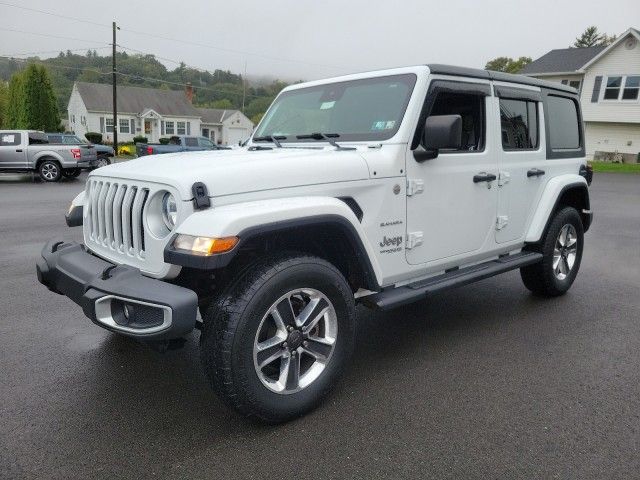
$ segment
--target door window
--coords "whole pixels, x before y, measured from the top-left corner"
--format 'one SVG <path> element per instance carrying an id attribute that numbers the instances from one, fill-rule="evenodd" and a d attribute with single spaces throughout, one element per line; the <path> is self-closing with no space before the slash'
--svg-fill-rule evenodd
<path id="1" fill-rule="evenodd" d="M 538 119 L 536 102 L 523 100 L 506 99 L 502 98 L 499 100 L 500 108 L 502 145 L 504 150 L 517 150 L 536 149 L 538 146 Z"/>
<path id="2" fill-rule="evenodd" d="M 186 137 L 185 140 L 185 145 L 188 147 L 197 147 L 198 145 L 198 139 L 194 137 Z"/>
<path id="3" fill-rule="evenodd" d="M 485 142 L 485 96 L 472 93 L 444 92 L 438 93 L 430 113 L 430 115 L 460 115 L 462 119 L 462 125 L 461 148 L 458 150 L 442 150 L 442 152 L 476 152 L 484 150 Z"/>

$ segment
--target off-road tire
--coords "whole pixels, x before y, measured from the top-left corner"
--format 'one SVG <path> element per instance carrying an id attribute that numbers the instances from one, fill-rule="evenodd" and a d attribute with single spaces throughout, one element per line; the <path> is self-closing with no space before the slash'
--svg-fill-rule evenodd
<path id="1" fill-rule="evenodd" d="M 530 247 L 531 250 L 544 254 L 541 262 L 520 269 L 521 277 L 525 286 L 536 295 L 551 297 L 562 295 L 568 291 L 575 279 L 580 266 L 584 243 L 584 231 L 580 215 L 574 207 L 564 207 L 555 214 L 544 236 L 538 244 Z M 572 225 L 577 235 L 577 246 L 575 260 L 569 272 L 564 279 L 560 279 L 556 276 L 554 266 L 554 252 L 557 240 L 561 230 L 566 225 Z"/>
<path id="2" fill-rule="evenodd" d="M 38 173 L 42 181 L 49 182 L 55 182 L 59 181 L 62 176 L 62 169 L 59 163 L 55 160 L 50 159 L 46 159 L 38 165 Z"/>
<path id="3" fill-rule="evenodd" d="M 227 404 L 245 416 L 259 419 L 269 423 L 279 423 L 301 416 L 318 406 L 334 386 L 348 362 L 353 349 L 355 311 L 353 293 L 339 270 L 325 260 L 299 253 L 291 252 L 271 256 L 252 264 L 250 268 L 243 269 L 225 291 L 213 298 L 204 315 L 204 322 L 200 343 L 202 365 L 216 394 Z M 273 392 L 262 383 L 255 368 L 253 355 L 254 343 L 260 323 L 272 304 L 284 294 L 296 288 L 313 288 L 323 293 L 329 300 L 335 309 L 338 326 L 338 332 L 333 353 L 319 377 L 306 387 L 294 393 L 285 394 Z"/>

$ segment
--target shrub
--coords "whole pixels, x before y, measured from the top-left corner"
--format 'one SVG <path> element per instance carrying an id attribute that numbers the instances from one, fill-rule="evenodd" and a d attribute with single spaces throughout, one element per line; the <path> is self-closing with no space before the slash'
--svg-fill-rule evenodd
<path id="1" fill-rule="evenodd" d="M 118 155 L 133 155 L 136 153 L 136 149 L 134 144 L 128 143 L 130 144 L 124 144 L 119 146 L 118 153 Z"/>
<path id="2" fill-rule="evenodd" d="M 85 137 L 90 143 L 97 144 L 102 144 L 103 138 L 102 134 L 97 132 L 86 132 Z"/>
<path id="3" fill-rule="evenodd" d="M 141 136 L 136 136 L 133 138 L 133 142 L 134 144 L 141 143 L 148 143 L 148 141 L 147 137 Z"/>
<path id="4" fill-rule="evenodd" d="M 170 138 L 161 138 L 160 137 L 159 142 L 161 145 L 165 145 L 169 144 L 170 140 Z"/>

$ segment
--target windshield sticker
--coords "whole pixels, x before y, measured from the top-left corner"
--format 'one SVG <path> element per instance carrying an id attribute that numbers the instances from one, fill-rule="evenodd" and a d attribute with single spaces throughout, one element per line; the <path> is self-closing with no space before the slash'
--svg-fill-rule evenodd
<path id="1" fill-rule="evenodd" d="M 321 110 L 330 109 L 334 107 L 335 103 L 335 101 L 330 101 L 326 102 L 323 102 L 320 107 Z"/>
<path id="2" fill-rule="evenodd" d="M 396 121 L 378 121 L 374 122 L 371 128 L 372 131 L 386 130 L 390 130 L 394 128 Z"/>

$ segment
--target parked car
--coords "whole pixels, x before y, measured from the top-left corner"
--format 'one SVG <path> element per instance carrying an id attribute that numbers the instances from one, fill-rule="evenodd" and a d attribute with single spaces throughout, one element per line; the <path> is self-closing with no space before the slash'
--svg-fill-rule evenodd
<path id="1" fill-rule="evenodd" d="M 112 163 L 112 159 L 115 155 L 114 148 L 107 145 L 93 144 L 89 142 L 81 139 L 74 134 L 52 133 L 47 133 L 47 136 L 51 144 L 61 144 L 84 145 L 89 145 L 95 148 L 98 159 L 95 167 L 100 167 L 108 165 Z"/>
<path id="2" fill-rule="evenodd" d="M 140 143 L 136 144 L 136 152 L 138 157 L 150 155 L 188 151 L 219 150 L 227 150 L 229 148 L 217 145 L 205 137 L 180 135 L 170 137 L 168 144 L 162 144 Z"/>
<path id="3" fill-rule="evenodd" d="M 37 171 L 42 181 L 53 182 L 58 181 L 62 176 L 69 177 L 77 177 L 83 170 L 97 166 L 97 156 L 94 146 L 87 145 L 50 144 L 47 135 L 43 132 L 27 130 L 0 130 L 0 172 L 18 172 Z"/>
<path id="4" fill-rule="evenodd" d="M 356 303 L 382 311 L 427 299 L 437 293 L 519 268 L 524 287 L 541 296 L 554 297 L 568 292 L 580 268 L 586 232 L 592 221 L 588 188 L 592 174 L 587 166 L 580 103 L 574 88 L 523 76 L 441 65 L 425 65 L 358 74 L 286 87 L 275 99 L 245 149 L 156 158 L 153 170 L 143 158 L 91 172 L 84 190 L 72 202 L 66 223 L 83 226 L 84 244 L 51 240 L 43 249 L 37 267 L 39 282 L 76 302 L 97 326 L 160 346 L 200 328 L 201 362 L 214 390 L 241 414 L 275 423 L 300 416 L 320 403 L 348 365 L 354 344 Z"/>

